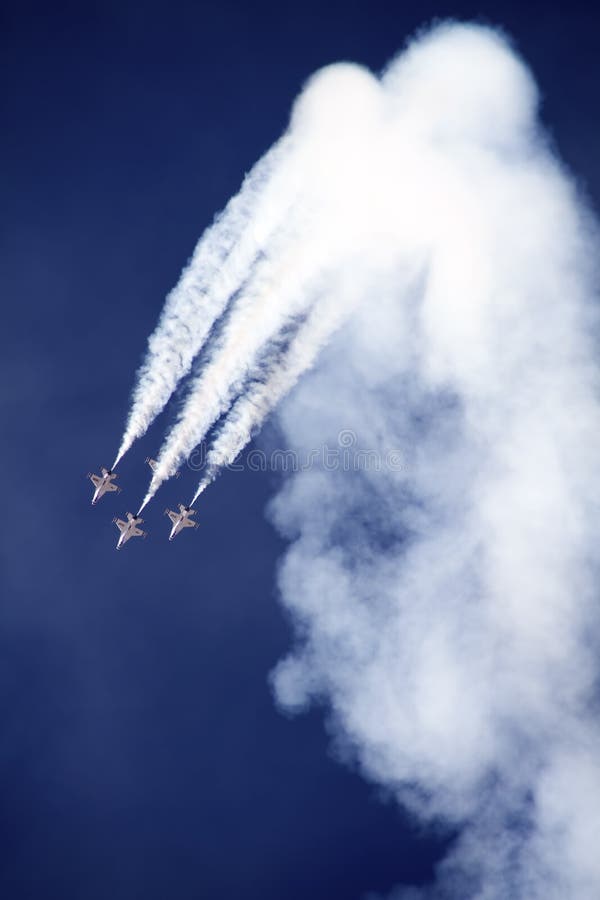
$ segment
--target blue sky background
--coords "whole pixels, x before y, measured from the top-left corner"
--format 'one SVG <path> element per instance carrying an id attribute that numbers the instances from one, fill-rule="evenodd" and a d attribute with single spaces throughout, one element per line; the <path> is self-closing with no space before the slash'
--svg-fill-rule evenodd
<path id="1" fill-rule="evenodd" d="M 413 830 L 394 804 L 333 757 L 322 710 L 291 720 L 275 710 L 266 677 L 291 644 L 292 632 L 275 594 L 273 573 L 285 547 L 262 513 L 278 481 L 272 474 L 226 473 L 204 496 L 199 513 L 200 529 L 168 544 L 164 505 L 190 499 L 198 477 L 188 470 L 162 490 L 145 517 L 150 536 L 117 554 L 113 515 L 136 509 L 149 477 L 143 458 L 155 452 L 174 406 L 119 466 L 124 494 L 107 497 L 92 511 L 86 471 L 112 462 L 120 439 L 135 371 L 164 300 L 204 227 L 238 188 L 244 173 L 282 132 L 295 94 L 316 67 L 346 58 L 380 69 L 418 26 L 449 15 L 503 25 L 534 70 L 544 97 L 543 113 L 563 156 L 596 202 L 600 196 L 600 137 L 596 127 L 600 50 L 597 15 L 585 4 L 312 2 L 107 3 L 3 3 L 0 8 L 2 173 L 0 179 L 2 320 L 1 437 L 3 524 L 0 547 L 0 895 L 15 900 L 28 897 L 97 900 L 227 898 L 358 900 L 369 889 L 385 892 L 399 882 L 426 882 L 444 841 Z"/>

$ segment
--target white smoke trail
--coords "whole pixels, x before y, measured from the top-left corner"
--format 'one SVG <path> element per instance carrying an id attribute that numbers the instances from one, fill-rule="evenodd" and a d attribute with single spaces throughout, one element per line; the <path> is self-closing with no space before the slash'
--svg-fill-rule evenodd
<path id="1" fill-rule="evenodd" d="M 372 162 L 370 125 L 376 117 L 379 88 L 374 78 L 356 67 L 346 64 L 332 67 L 314 83 L 310 83 L 295 109 L 291 129 L 299 138 L 303 151 L 297 170 L 302 177 L 302 195 L 276 239 L 264 248 L 264 258 L 255 266 L 245 289 L 236 300 L 231 316 L 214 350 L 192 386 L 188 399 L 158 458 L 158 462 L 141 509 L 148 503 L 162 482 L 173 474 L 182 460 L 191 453 L 220 415 L 228 409 L 243 382 L 260 365 L 260 353 L 290 320 L 305 312 L 315 300 L 316 284 L 325 279 L 327 272 L 340 267 L 340 254 L 348 253 L 348 244 L 363 231 L 355 226 L 362 199 L 360 186 L 367 183 L 362 171 L 363 166 Z M 340 104 L 340 85 L 346 95 L 344 103 Z M 356 180 L 357 186 L 349 192 L 350 179 Z"/>
<path id="2" fill-rule="evenodd" d="M 266 260 L 261 262 L 249 284 L 235 304 L 232 314 L 208 360 L 193 383 L 187 400 L 160 453 L 142 508 L 147 504 L 163 481 L 175 472 L 183 459 L 194 450 L 220 415 L 228 408 L 247 376 L 258 363 L 260 353 L 272 336 L 277 333 L 290 318 L 302 312 L 311 297 L 303 290 L 305 270 L 311 268 L 305 254 L 299 259 L 295 253 L 287 257 L 275 249 L 274 260 L 283 255 L 279 263 Z"/>
<path id="3" fill-rule="evenodd" d="M 257 256 L 281 221 L 293 200 L 296 187 L 294 172 L 297 148 L 292 136 L 287 134 L 270 150 L 245 178 L 242 188 L 200 240 L 189 263 L 176 286 L 169 295 L 155 331 L 149 339 L 147 356 L 138 374 L 130 412 L 124 434 L 113 468 L 117 465 L 134 441 L 143 435 L 165 406 L 179 382 L 189 371 L 193 361 L 205 342 L 216 320 L 223 312 L 230 298 L 241 286 Z"/>
<path id="4" fill-rule="evenodd" d="M 224 466 L 231 464 L 251 439 L 253 432 L 262 425 L 265 419 L 286 394 L 294 387 L 301 375 L 311 368 L 321 350 L 351 310 L 347 306 L 343 309 L 336 303 L 312 309 L 294 337 L 290 346 L 282 358 L 278 358 L 265 380 L 257 382 L 241 396 L 229 414 L 213 444 L 207 458 L 207 473 L 202 479 L 190 504 L 192 506 Z"/>

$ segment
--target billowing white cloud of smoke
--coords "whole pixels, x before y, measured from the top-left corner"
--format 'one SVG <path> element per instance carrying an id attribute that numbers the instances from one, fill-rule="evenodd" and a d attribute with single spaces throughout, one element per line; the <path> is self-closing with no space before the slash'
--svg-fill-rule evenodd
<path id="1" fill-rule="evenodd" d="M 306 461 L 317 447 L 328 446 L 327 465 L 304 467 L 290 479 L 272 506 L 273 520 L 293 542 L 280 570 L 280 591 L 298 626 L 298 647 L 274 670 L 273 683 L 281 706 L 299 710 L 316 697 L 328 703 L 341 741 L 369 777 L 389 788 L 420 817 L 441 819 L 461 831 L 428 896 L 463 900 L 596 900 L 600 879 L 596 837 L 600 832 L 600 736 L 598 726 L 598 540 L 600 424 L 596 354 L 598 274 L 595 224 L 545 141 L 537 121 L 537 92 L 531 76 L 501 36 L 488 29 L 447 24 L 420 37 L 378 79 L 356 65 L 335 65 L 316 74 L 296 102 L 286 139 L 294 149 L 257 191 L 257 209 L 241 217 L 207 266 L 205 294 L 219 298 L 206 319 L 195 300 L 165 330 L 166 349 L 138 397 L 151 418 L 184 373 L 228 301 L 232 300 L 161 455 L 146 500 L 227 409 L 195 499 L 305 373 L 279 415 L 286 446 Z M 421 892 L 397 890 L 397 898 L 427 896 Z"/>
<path id="2" fill-rule="evenodd" d="M 595 338 L 597 330 L 597 235 L 571 183 L 550 152 L 536 122 L 536 90 L 530 75 L 502 38 L 488 29 L 445 25 L 421 37 L 389 67 L 382 80 L 377 162 L 366 181 L 374 207 L 354 260 L 344 258 L 345 280 L 328 282 L 342 310 L 350 296 L 347 322 L 280 410 L 285 445 L 304 459 L 317 446 L 335 447 L 338 434 L 353 430 L 357 444 L 339 451 L 339 466 L 316 466 L 292 475 L 272 505 L 272 520 L 293 541 L 278 575 L 281 595 L 298 628 L 298 645 L 272 674 L 277 700 L 287 710 L 301 709 L 315 697 L 328 703 L 340 740 L 368 777 L 388 787 L 419 816 L 440 818 L 461 831 L 430 892 L 398 889 L 393 898 L 431 897 L 488 900 L 595 900 L 600 894 L 600 735 L 598 725 L 598 607 L 600 476 L 600 426 Z M 381 465 L 365 465 L 364 450 L 375 454 Z M 225 429 L 253 402 L 251 392 Z M 259 419 L 264 411 L 259 387 L 254 388 Z M 389 464 L 400 453 L 402 468 Z"/>
<path id="3" fill-rule="evenodd" d="M 130 413 L 113 469 L 136 440 L 142 436 L 167 403 L 180 380 L 190 371 L 192 363 L 230 299 L 240 288 L 251 266 L 285 216 L 289 205 L 293 202 L 296 185 L 295 169 L 298 147 L 287 133 L 263 158 L 246 177 L 240 191 L 201 238 L 177 285 L 168 296 L 157 327 L 149 339 L 146 358 L 138 374 Z"/>

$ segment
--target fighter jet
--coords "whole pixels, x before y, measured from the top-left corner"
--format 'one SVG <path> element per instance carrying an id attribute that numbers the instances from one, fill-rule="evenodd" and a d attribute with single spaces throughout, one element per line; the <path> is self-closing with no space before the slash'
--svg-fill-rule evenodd
<path id="1" fill-rule="evenodd" d="M 148 457 L 145 461 L 149 466 L 151 468 L 152 472 L 155 472 L 158 464 L 157 460 Z M 174 477 L 178 478 L 180 476 L 180 472 L 179 471 L 175 472 L 175 473 Z"/>
<path id="2" fill-rule="evenodd" d="M 193 521 L 190 517 L 196 514 L 196 509 L 179 504 L 179 513 L 165 508 L 165 513 L 170 519 L 173 524 L 169 538 L 170 542 L 183 529 L 189 527 L 198 528 L 198 523 Z"/>
<path id="3" fill-rule="evenodd" d="M 141 536 L 145 538 L 148 534 L 138 527 L 144 520 L 140 517 L 134 517 L 131 512 L 126 512 L 127 521 L 117 518 L 112 520 L 117 526 L 120 532 L 120 536 L 116 548 L 118 550 L 131 538 Z"/>
<path id="4" fill-rule="evenodd" d="M 87 477 L 92 481 L 95 489 L 91 505 L 95 505 L 102 496 L 107 492 L 121 491 L 121 488 L 112 481 L 117 478 L 117 474 L 104 467 L 101 467 L 101 475 L 89 473 Z"/>

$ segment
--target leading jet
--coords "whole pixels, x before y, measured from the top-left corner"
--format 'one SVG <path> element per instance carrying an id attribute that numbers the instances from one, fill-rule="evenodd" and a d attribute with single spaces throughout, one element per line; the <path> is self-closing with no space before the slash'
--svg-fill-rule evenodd
<path id="1" fill-rule="evenodd" d="M 120 492 L 121 488 L 114 482 L 118 475 L 105 467 L 101 467 L 101 475 L 89 473 L 87 477 L 92 481 L 95 489 L 91 504 L 95 506 L 98 501 L 105 493 L 117 491 Z"/>
<path id="2" fill-rule="evenodd" d="M 196 513 L 196 509 L 179 504 L 179 513 L 172 510 L 166 509 L 165 513 L 170 519 L 173 524 L 169 538 L 171 542 L 177 534 L 183 529 L 189 527 L 198 528 L 198 523 L 192 520 L 192 516 Z"/>
<path id="3" fill-rule="evenodd" d="M 120 550 L 125 543 L 131 538 L 141 536 L 145 538 L 148 533 L 138 527 L 144 520 L 138 516 L 133 516 L 131 512 L 126 512 L 127 521 L 117 518 L 112 520 L 117 526 L 120 532 L 120 537 L 119 537 L 116 549 Z"/>

